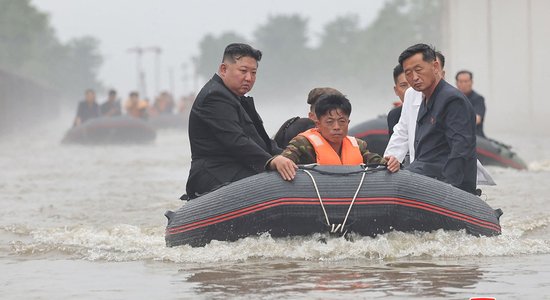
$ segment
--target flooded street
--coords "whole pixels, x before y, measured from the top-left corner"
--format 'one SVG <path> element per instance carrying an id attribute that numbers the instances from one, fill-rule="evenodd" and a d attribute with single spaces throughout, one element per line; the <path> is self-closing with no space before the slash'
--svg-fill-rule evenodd
<path id="1" fill-rule="evenodd" d="M 156 142 L 149 145 L 121 146 L 71 146 L 59 144 L 67 124 L 65 120 L 36 129 L 0 137 L 0 285 L 2 299 L 130 299 L 247 298 L 398 298 L 425 299 L 429 298 L 466 299 L 475 296 L 491 296 L 500 299 L 523 298 L 550 299 L 550 213 L 547 209 L 550 202 L 550 139 L 524 135 L 494 135 L 496 139 L 512 145 L 517 153 L 529 164 L 530 170 L 525 171 L 488 167 L 498 186 L 484 188 L 483 198 L 493 207 L 504 211 L 501 221 L 503 236 L 475 238 L 462 232 L 442 232 L 407 234 L 395 232 L 373 238 L 357 236 L 353 242 L 331 237 L 325 243 L 319 242 L 319 236 L 281 239 L 274 239 L 266 235 L 241 240 L 234 243 L 214 242 L 202 248 L 180 247 L 166 249 L 164 240 L 165 210 L 176 210 L 183 203 L 177 199 L 184 191 L 190 160 L 187 131 L 168 130 L 158 132 Z M 277 128 L 272 126 L 267 130 L 272 133 Z"/>

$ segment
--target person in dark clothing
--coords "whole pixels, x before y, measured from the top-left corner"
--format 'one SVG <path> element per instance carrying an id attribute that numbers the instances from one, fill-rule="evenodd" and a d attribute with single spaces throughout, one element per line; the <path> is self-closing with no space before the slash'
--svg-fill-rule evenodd
<path id="1" fill-rule="evenodd" d="M 274 137 L 274 140 L 279 148 L 285 148 L 292 139 L 300 133 L 315 127 L 314 121 L 308 118 L 294 117 L 284 122 Z"/>
<path id="2" fill-rule="evenodd" d="M 327 87 L 319 87 L 311 90 L 308 95 L 307 102 L 310 106 L 310 110 L 308 114 L 308 118 L 295 117 L 285 121 L 276 134 L 274 139 L 278 146 L 283 149 L 286 148 L 290 141 L 299 134 L 307 130 L 315 127 L 315 122 L 316 118 L 315 111 L 315 105 L 319 97 L 326 94 L 344 96 L 341 92 L 333 88 Z"/>
<path id="3" fill-rule="evenodd" d="M 476 134 L 480 136 L 485 137 L 483 129 L 483 125 L 485 118 L 485 114 L 486 110 L 484 97 L 477 93 L 473 89 L 473 73 L 467 70 L 458 71 L 455 77 L 457 88 L 463 93 L 464 93 L 471 103 L 474 109 L 476 116 Z"/>
<path id="4" fill-rule="evenodd" d="M 402 107 L 402 103 L 404 99 L 405 92 L 410 86 L 406 79 L 402 66 L 399 64 L 393 69 L 394 89 L 395 95 L 399 97 L 399 105 L 392 109 L 388 114 L 387 119 L 389 134 L 390 138 L 393 133 L 393 128 L 398 122 L 401 115 Z"/>
<path id="5" fill-rule="evenodd" d="M 255 82 L 257 69 L 262 53 L 248 45 L 235 43 L 228 45 L 225 49 L 222 61 L 217 73 L 205 85 L 198 94 L 190 112 L 188 128 L 192 159 L 190 171 L 186 187 L 186 191 L 189 198 L 195 198 L 220 186 L 263 172 L 266 168 L 266 164 L 272 157 L 282 151 L 269 137 L 264 128 L 263 122 L 255 108 L 253 98 L 245 96 L 252 88 Z"/>
<path id="6" fill-rule="evenodd" d="M 425 44 L 417 44 L 406 49 L 399 57 L 399 62 L 403 67 L 408 82 L 416 91 L 421 91 L 424 97 L 420 106 L 417 119 L 415 138 L 415 159 L 408 168 L 410 171 L 441 180 L 468 192 L 475 194 L 477 170 L 476 165 L 477 158 L 476 153 L 475 114 L 472 106 L 464 94 L 446 82 L 442 77 L 434 48 Z"/>
<path id="7" fill-rule="evenodd" d="M 117 98 L 117 92 L 114 90 L 110 90 L 108 94 L 108 98 L 100 107 L 101 115 L 110 117 L 113 116 L 120 116 L 121 114 L 121 104 L 119 100 Z"/>
<path id="8" fill-rule="evenodd" d="M 76 116 L 73 122 L 73 127 L 79 126 L 84 123 L 90 119 L 100 117 L 100 111 L 99 106 L 96 101 L 95 91 L 88 89 L 85 93 L 85 100 L 81 101 L 78 106 Z"/>

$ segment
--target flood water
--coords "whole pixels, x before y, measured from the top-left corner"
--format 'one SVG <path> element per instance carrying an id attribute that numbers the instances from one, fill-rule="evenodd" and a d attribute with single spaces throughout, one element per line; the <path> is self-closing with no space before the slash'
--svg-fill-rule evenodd
<path id="1" fill-rule="evenodd" d="M 319 236 L 282 239 L 274 239 L 267 235 L 248 238 L 233 243 L 215 242 L 201 248 L 182 247 L 166 248 L 164 240 L 165 210 L 176 210 L 183 203 L 177 199 L 184 190 L 190 159 L 186 131 L 169 130 L 158 132 L 156 143 L 139 146 L 69 146 L 59 144 L 68 123 L 66 119 L 35 129 L 0 137 L 0 299 L 130 299 L 247 298 L 357 298 L 464 299 L 475 296 L 491 296 L 500 299 L 524 298 L 550 299 L 550 180 L 550 139 L 523 135 L 498 135 L 493 137 L 513 145 L 518 154 L 528 162 L 531 170 L 525 171 L 488 167 L 498 185 L 484 188 L 483 198 L 493 207 L 504 211 L 501 221 L 503 235 L 496 237 L 473 237 L 461 232 L 403 233 L 395 232 L 373 238 L 357 238 L 353 241 L 330 237 L 326 243 L 319 242 Z"/>

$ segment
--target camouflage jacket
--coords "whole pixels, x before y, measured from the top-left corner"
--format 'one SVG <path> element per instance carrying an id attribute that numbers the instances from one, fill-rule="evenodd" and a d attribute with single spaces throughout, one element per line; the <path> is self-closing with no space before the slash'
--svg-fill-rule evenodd
<path id="1" fill-rule="evenodd" d="M 316 153 L 313 146 L 306 137 L 299 135 L 290 141 L 288 145 L 281 155 L 293 161 L 297 164 L 311 164 L 317 162 Z M 371 152 L 367 149 L 367 143 L 360 139 L 356 139 L 365 164 L 383 164 L 387 162 L 379 155 L 375 153 Z"/>

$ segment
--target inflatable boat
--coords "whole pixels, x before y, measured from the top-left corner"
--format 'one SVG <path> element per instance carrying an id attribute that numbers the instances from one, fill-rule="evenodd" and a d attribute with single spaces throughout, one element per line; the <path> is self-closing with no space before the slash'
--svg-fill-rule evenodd
<path id="1" fill-rule="evenodd" d="M 489 165 L 513 168 L 521 170 L 527 168 L 526 164 L 516 153 L 512 151 L 511 147 L 497 141 L 479 136 L 477 136 L 476 143 L 476 150 L 478 159 L 484 166 Z M 349 129 L 348 134 L 364 140 L 368 143 L 368 149 L 373 152 L 383 155 L 389 141 L 389 134 L 387 126 L 386 116 L 379 116 L 377 118 L 363 122 Z"/>
<path id="2" fill-rule="evenodd" d="M 394 230 L 405 232 L 443 230 L 462 230 L 476 236 L 492 236 L 501 234 L 499 218 L 502 213 L 500 209 L 494 210 L 478 197 L 439 181 L 403 170 L 392 174 L 383 167 L 370 168 L 362 166 L 301 166 L 292 182 L 283 181 L 277 172 L 265 172 L 230 184 L 188 202 L 176 211 L 168 211 L 164 214 L 168 220 L 165 236 L 167 247 L 180 245 L 203 246 L 214 240 L 225 241 L 234 241 L 241 238 L 267 233 L 273 237 L 304 236 L 316 233 L 353 234 L 365 236 L 374 236 Z"/>
<path id="3" fill-rule="evenodd" d="M 149 117 L 148 121 L 151 126 L 156 129 L 182 129 L 187 128 L 188 122 L 188 113 L 184 114 L 163 114 Z"/>
<path id="4" fill-rule="evenodd" d="M 92 119 L 79 126 L 71 128 L 66 134 L 61 142 L 71 144 L 118 144 L 147 143 L 152 142 L 156 137 L 156 131 L 146 121 L 128 116 L 118 116 L 114 117 L 102 117 Z"/>
<path id="5" fill-rule="evenodd" d="M 350 128 L 348 134 L 357 138 L 359 138 L 367 142 L 367 146 L 369 151 L 377 153 L 382 156 L 383 155 L 389 141 L 389 134 L 386 116 L 379 116 L 377 118 L 365 121 L 357 125 Z"/>

